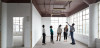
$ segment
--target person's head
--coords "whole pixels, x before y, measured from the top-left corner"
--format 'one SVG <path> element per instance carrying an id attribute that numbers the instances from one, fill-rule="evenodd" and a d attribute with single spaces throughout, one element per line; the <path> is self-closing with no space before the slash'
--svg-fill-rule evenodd
<path id="1" fill-rule="evenodd" d="M 76 25 L 74 24 L 73 22 L 72 26 Z"/>
<path id="2" fill-rule="evenodd" d="M 58 26 L 61 27 L 61 25 Z"/>
<path id="3" fill-rule="evenodd" d="M 49 27 L 52 28 L 52 26 Z"/>
<path id="4" fill-rule="evenodd" d="M 68 28 L 67 24 L 66 27 L 67 28 Z"/>
<path id="5" fill-rule="evenodd" d="M 43 29 L 45 26 L 46 25 L 42 25 Z"/>

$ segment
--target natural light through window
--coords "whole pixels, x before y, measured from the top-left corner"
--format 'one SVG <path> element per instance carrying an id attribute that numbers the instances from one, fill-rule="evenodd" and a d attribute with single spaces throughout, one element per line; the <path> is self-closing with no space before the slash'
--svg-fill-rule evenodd
<path id="1" fill-rule="evenodd" d="M 83 35 L 87 35 L 88 37 L 89 33 L 89 8 L 85 8 L 87 9 L 84 9 L 74 14 L 69 17 L 69 21 L 68 21 L 70 24 L 75 23 L 75 33 L 82 34 Z"/>
<path id="2" fill-rule="evenodd" d="M 23 17 L 13 17 L 13 32 L 23 32 Z"/>
<path id="3" fill-rule="evenodd" d="M 54 32 L 57 32 L 57 29 L 59 25 L 62 25 L 62 30 L 63 30 L 66 24 L 66 20 L 67 22 L 66 17 L 51 17 L 51 25 L 53 26 Z"/>

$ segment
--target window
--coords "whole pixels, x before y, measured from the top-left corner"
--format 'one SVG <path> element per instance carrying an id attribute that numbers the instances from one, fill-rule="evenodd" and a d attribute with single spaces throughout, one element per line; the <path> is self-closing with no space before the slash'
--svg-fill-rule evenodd
<path id="1" fill-rule="evenodd" d="M 71 18 L 69 20 L 70 24 L 75 23 L 75 27 L 74 25 L 75 29 L 75 33 L 82 34 L 83 35 L 87 35 L 88 37 L 89 33 L 89 8 L 87 8 L 83 10 L 74 14 L 75 15 L 72 15 L 68 18 Z"/>
<path id="2" fill-rule="evenodd" d="M 13 17 L 13 32 L 23 32 L 23 17 Z"/>
<path id="3" fill-rule="evenodd" d="M 62 30 L 63 30 L 66 24 L 67 19 L 65 18 L 67 17 L 51 17 L 51 24 L 53 27 L 54 32 L 57 32 L 57 29 L 59 25 L 62 25 Z"/>

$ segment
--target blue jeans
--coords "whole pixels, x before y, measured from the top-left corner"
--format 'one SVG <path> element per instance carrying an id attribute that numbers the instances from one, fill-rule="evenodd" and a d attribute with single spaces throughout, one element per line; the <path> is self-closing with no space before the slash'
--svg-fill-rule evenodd
<path id="1" fill-rule="evenodd" d="M 75 41 L 73 36 L 73 32 L 70 32 L 71 37 L 72 41 L 72 44 L 75 44 Z"/>

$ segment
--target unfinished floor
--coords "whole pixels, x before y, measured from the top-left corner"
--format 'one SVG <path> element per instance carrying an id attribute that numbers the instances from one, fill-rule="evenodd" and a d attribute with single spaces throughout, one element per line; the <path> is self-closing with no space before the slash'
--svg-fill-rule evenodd
<path id="1" fill-rule="evenodd" d="M 76 40 L 76 44 L 74 45 L 69 44 L 71 43 L 71 40 L 69 36 L 67 42 L 64 42 L 63 36 L 61 41 L 56 41 L 56 37 L 54 37 L 54 44 L 50 42 L 50 37 L 46 37 L 46 45 L 42 45 L 42 37 L 35 46 L 34 48 L 88 48 L 87 45 L 85 45 L 77 41 Z"/>

